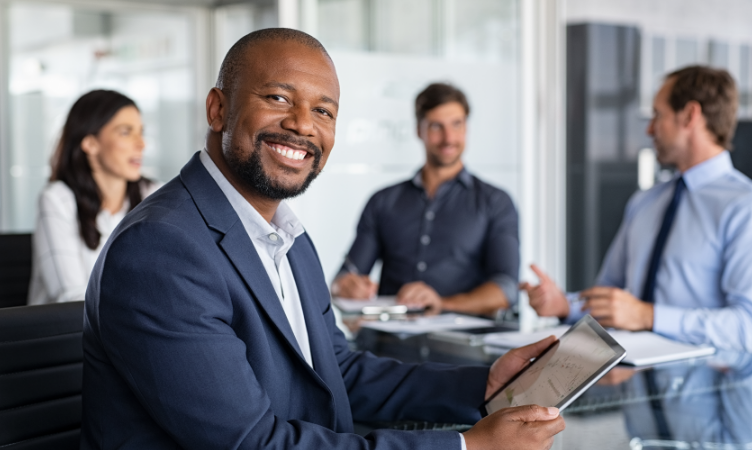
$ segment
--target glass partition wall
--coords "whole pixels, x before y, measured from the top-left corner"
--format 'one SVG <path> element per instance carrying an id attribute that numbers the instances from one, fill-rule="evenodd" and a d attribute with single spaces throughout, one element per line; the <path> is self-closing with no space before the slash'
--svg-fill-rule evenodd
<path id="1" fill-rule="evenodd" d="M 101 88 L 118 90 L 134 99 L 140 108 L 145 126 L 146 149 L 144 154 L 143 171 L 145 176 L 164 181 L 175 176 L 190 154 L 196 150 L 195 24 L 193 16 L 178 8 L 163 10 L 135 6 L 111 8 L 103 1 L 90 6 L 26 1 L 1 3 L 3 23 L 0 30 L 3 34 L 6 89 L 2 109 L 6 132 L 3 138 L 1 217 L 3 232 L 28 232 L 34 228 L 37 197 L 50 175 L 50 159 L 70 106 L 80 95 L 92 89 Z"/>
<path id="2" fill-rule="evenodd" d="M 0 232 L 30 232 L 34 226 L 37 196 L 49 177 L 49 161 L 69 107 L 81 94 L 95 88 L 116 89 L 135 99 L 142 111 L 146 137 L 144 175 L 164 182 L 175 176 L 191 154 L 202 147 L 205 128 L 203 102 L 224 54 L 236 39 L 255 29 L 280 25 L 303 29 L 320 39 L 332 55 L 342 84 L 336 146 L 322 177 L 304 195 L 290 202 L 316 243 L 327 278 L 332 279 L 354 237 L 356 224 L 365 202 L 374 191 L 415 174 L 424 161 L 424 150 L 416 135 L 413 104 L 416 94 L 432 81 L 450 82 L 467 92 L 471 106 L 465 162 L 471 172 L 509 192 L 522 213 L 525 209 L 523 194 L 523 109 L 521 28 L 524 3 L 519 0 L 281 0 L 228 1 L 192 0 L 189 7 L 177 2 L 58 0 L 0 0 L 0 112 Z M 285 10 L 294 11 L 292 24 Z"/>

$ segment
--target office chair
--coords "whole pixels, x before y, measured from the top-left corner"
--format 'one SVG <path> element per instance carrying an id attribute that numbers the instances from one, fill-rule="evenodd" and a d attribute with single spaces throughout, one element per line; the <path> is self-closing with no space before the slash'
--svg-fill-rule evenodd
<path id="1" fill-rule="evenodd" d="M 80 436 L 83 353 L 82 346 L 83 302 L 64 303 L 6 308 L 0 308 L 0 448 L 4 450 L 54 450 L 78 449 Z"/>
<path id="2" fill-rule="evenodd" d="M 31 275 L 32 253 L 31 234 L 2 234 L 0 238 L 0 308 L 6 307 L 21 306 L 26 304 Z"/>

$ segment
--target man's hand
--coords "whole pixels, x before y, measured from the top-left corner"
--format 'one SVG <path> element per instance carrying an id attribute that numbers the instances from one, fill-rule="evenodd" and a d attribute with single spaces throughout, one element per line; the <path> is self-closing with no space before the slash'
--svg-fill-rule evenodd
<path id="1" fill-rule="evenodd" d="M 404 284 L 398 292 L 396 297 L 397 303 L 406 305 L 413 308 L 426 308 L 428 313 L 433 314 L 438 314 L 442 309 L 442 299 L 434 289 L 421 281 Z"/>
<path id="2" fill-rule="evenodd" d="M 534 405 L 528 405 L 503 409 L 482 419 L 469 430 L 463 433 L 468 450 L 483 450 L 488 449 L 501 450 L 548 450 L 552 446 L 554 436 L 566 428 L 564 421 L 559 414 L 557 408 L 546 408 Z"/>
<path id="3" fill-rule="evenodd" d="M 542 340 L 532 344 L 511 350 L 496 360 L 491 367 L 487 383 L 487 387 L 485 396 L 486 400 L 502 386 L 529 364 L 531 359 L 538 357 L 542 352 L 558 339 L 554 336 L 550 336 Z"/>
<path id="4" fill-rule="evenodd" d="M 581 292 L 580 297 L 587 299 L 582 309 L 588 311 L 604 327 L 610 327 L 634 331 L 647 330 L 653 330 L 653 305 L 642 301 L 622 289 L 610 287 L 600 287 L 596 286 Z"/>
<path id="5" fill-rule="evenodd" d="M 352 299 L 368 300 L 376 296 L 378 284 L 374 282 L 366 275 L 359 275 L 348 273 L 337 278 L 332 284 L 332 294 L 338 297 Z"/>
<path id="6" fill-rule="evenodd" d="M 564 294 L 549 276 L 534 264 L 531 264 L 531 268 L 539 279 L 539 284 L 534 286 L 527 282 L 520 283 L 519 289 L 527 291 L 530 306 L 534 309 L 539 316 L 553 316 L 561 318 L 565 318 L 569 313 L 569 304 Z"/>

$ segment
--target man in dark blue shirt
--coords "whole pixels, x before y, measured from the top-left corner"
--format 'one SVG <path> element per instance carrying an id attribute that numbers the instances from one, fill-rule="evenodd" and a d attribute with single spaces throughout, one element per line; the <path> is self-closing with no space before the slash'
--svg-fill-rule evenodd
<path id="1" fill-rule="evenodd" d="M 332 287 L 333 294 L 341 297 L 366 299 L 374 295 L 396 295 L 399 302 L 412 306 L 425 307 L 435 312 L 443 310 L 490 315 L 514 302 L 516 298 L 519 260 L 518 217 L 514 204 L 507 193 L 480 180 L 465 169 L 461 157 L 465 147 L 466 128 L 469 106 L 464 93 L 450 85 L 437 83 L 429 86 L 416 97 L 417 132 L 425 147 L 426 163 L 412 179 L 384 189 L 374 194 L 365 207 L 357 229 L 357 235 L 344 264 Z M 367 275 L 378 258 L 383 262 L 380 284 L 375 284 Z"/>

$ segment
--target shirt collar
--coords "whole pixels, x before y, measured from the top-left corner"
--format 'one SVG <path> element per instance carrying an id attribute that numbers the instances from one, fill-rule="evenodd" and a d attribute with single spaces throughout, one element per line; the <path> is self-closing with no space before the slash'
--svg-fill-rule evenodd
<path id="1" fill-rule="evenodd" d="M 472 187 L 472 175 L 467 170 L 463 165 L 463 167 L 456 177 L 449 181 L 459 180 L 464 186 L 468 188 Z M 412 179 L 412 183 L 418 188 L 423 189 L 424 187 L 422 180 L 422 167 L 415 175 Z"/>
<path id="2" fill-rule="evenodd" d="M 270 225 L 252 205 L 245 200 L 242 196 L 229 182 L 212 160 L 205 148 L 200 154 L 200 160 L 227 198 L 233 208 L 243 222 L 250 237 L 254 239 L 269 236 L 277 231 L 274 227 L 296 238 L 305 232 L 302 224 L 287 203 L 283 201 L 279 204 Z"/>
<path id="3" fill-rule="evenodd" d="M 722 153 L 690 168 L 681 175 L 684 179 L 686 186 L 689 191 L 693 191 L 714 180 L 734 170 L 730 155 L 728 151 L 723 151 Z"/>

